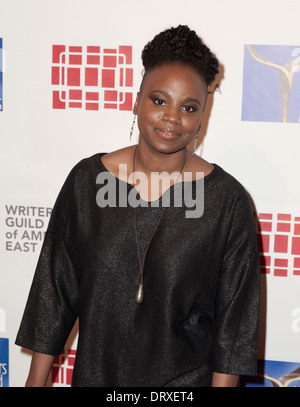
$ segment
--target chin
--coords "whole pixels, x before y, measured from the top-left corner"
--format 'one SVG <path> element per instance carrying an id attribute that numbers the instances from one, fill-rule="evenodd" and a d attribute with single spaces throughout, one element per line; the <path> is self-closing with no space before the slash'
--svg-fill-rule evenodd
<path id="1" fill-rule="evenodd" d="M 141 139 L 142 143 L 147 145 L 152 151 L 156 151 L 160 153 L 169 154 L 175 153 L 186 148 L 188 144 L 182 143 L 179 137 L 175 139 L 169 140 L 165 140 L 157 136 L 151 138 L 140 136 L 140 141 Z"/>

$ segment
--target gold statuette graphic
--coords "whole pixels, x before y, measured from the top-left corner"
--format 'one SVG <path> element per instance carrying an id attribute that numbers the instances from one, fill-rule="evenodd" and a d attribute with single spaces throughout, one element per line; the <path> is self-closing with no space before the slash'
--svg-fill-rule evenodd
<path id="1" fill-rule="evenodd" d="M 288 387 L 290 383 L 294 382 L 295 381 L 300 380 L 300 367 L 289 373 L 284 375 L 278 379 L 267 376 L 269 375 L 263 374 L 259 374 L 257 375 L 263 377 L 268 380 L 272 383 L 273 387 Z"/>
<path id="2" fill-rule="evenodd" d="M 274 63 L 268 60 L 264 57 L 251 45 L 247 45 L 247 48 L 252 57 L 257 61 L 261 63 L 272 67 L 276 69 L 279 75 L 280 89 L 282 109 L 282 122 L 288 122 L 288 111 L 290 95 L 293 79 L 294 73 L 299 71 L 300 65 L 300 60 L 299 56 L 296 58 L 291 60 L 283 66 Z"/>

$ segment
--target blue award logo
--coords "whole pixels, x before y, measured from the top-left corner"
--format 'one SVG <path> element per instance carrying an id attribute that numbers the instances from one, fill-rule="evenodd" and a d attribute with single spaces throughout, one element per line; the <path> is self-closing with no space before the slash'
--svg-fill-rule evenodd
<path id="1" fill-rule="evenodd" d="M 5 338 L 0 338 L 0 388 L 3 387 L 9 387 L 9 339 Z"/>
<path id="2" fill-rule="evenodd" d="M 258 372 L 256 377 L 246 377 L 242 378 L 243 382 L 243 387 L 300 387 L 300 363 L 278 361 L 262 360 L 258 360 Z"/>
<path id="3" fill-rule="evenodd" d="M 244 50 L 244 71 L 243 84 L 242 121 L 282 122 L 285 123 L 300 123 L 300 46 L 264 45 L 245 45 Z"/>

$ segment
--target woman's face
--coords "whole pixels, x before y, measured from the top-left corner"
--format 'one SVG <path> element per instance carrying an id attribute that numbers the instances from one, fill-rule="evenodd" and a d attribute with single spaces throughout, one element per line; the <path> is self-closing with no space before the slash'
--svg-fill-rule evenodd
<path id="1" fill-rule="evenodd" d="M 134 112 L 138 117 L 138 124 L 140 135 L 150 148 L 160 152 L 167 153 L 175 152 L 184 148 L 192 141 L 199 129 L 207 95 L 207 85 L 201 76 L 193 67 L 177 63 L 169 63 L 156 68 L 147 73 L 144 79 L 134 107 Z"/>

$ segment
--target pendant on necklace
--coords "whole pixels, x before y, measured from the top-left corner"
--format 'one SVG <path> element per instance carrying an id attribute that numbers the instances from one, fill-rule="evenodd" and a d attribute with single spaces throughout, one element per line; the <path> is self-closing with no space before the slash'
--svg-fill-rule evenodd
<path id="1" fill-rule="evenodd" d="M 143 302 L 143 283 L 140 283 L 135 297 L 135 302 L 139 304 Z"/>

